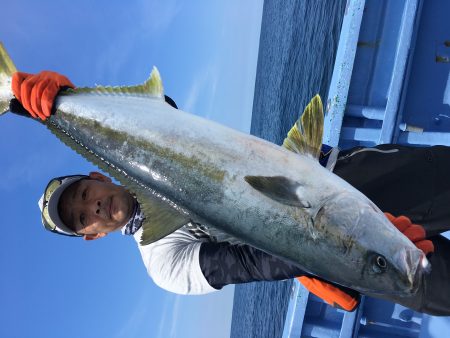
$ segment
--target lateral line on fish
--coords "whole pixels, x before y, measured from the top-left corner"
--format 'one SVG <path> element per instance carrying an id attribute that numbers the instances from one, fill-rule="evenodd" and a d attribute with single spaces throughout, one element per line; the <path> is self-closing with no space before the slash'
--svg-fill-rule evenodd
<path id="1" fill-rule="evenodd" d="M 134 178 L 130 177 L 126 172 L 118 168 L 113 164 L 106 160 L 102 157 L 86 146 L 67 131 L 62 128 L 52 121 L 50 121 L 51 126 L 47 124 L 48 129 L 53 133 L 56 134 L 56 130 L 60 132 L 66 136 L 64 139 L 65 143 L 72 149 L 81 155 L 84 155 L 88 156 L 90 161 L 101 169 L 104 170 L 120 181 L 121 179 L 113 175 L 116 173 L 120 174 L 124 176 L 122 179 L 130 180 L 137 184 L 141 187 L 150 190 L 150 188 L 146 186 Z M 77 148 L 69 142 L 72 141 L 77 145 L 85 149 L 88 153 L 81 154 L 82 149 Z M 116 172 L 111 172 L 110 168 L 114 169 Z"/>
<path id="2" fill-rule="evenodd" d="M 115 178 L 123 185 L 127 187 L 131 192 L 135 194 L 141 206 L 141 209 L 146 217 L 146 221 L 143 226 L 143 232 L 140 244 L 144 245 L 155 241 L 154 232 L 161 223 L 165 223 L 173 221 L 177 224 L 162 224 L 173 231 L 187 223 L 190 219 L 190 213 L 169 198 L 149 187 L 138 180 L 128 175 L 125 171 L 120 169 L 96 153 L 77 139 L 66 130 L 62 128 L 53 121 L 49 121 L 49 123 L 44 123 L 51 132 L 56 135 L 68 146 L 76 152 L 84 157 L 89 161 Z M 146 198 L 139 198 L 141 194 L 140 189 L 142 189 L 150 193 L 154 200 L 148 202 Z M 158 217 L 154 217 L 154 212 L 158 205 L 154 205 L 157 200 L 167 212 L 158 212 Z"/>

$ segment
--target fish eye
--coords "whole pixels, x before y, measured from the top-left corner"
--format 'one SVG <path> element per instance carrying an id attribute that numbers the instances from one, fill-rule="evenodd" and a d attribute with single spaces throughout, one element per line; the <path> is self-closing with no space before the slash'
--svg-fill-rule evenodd
<path id="1" fill-rule="evenodd" d="M 379 256 L 377 257 L 376 258 L 376 263 L 381 269 L 385 269 L 387 267 L 387 263 L 384 257 L 383 256 Z"/>
<path id="2" fill-rule="evenodd" d="M 386 258 L 380 255 L 376 255 L 373 259 L 373 262 L 372 267 L 374 272 L 377 273 L 381 273 L 387 270 L 387 263 Z"/>

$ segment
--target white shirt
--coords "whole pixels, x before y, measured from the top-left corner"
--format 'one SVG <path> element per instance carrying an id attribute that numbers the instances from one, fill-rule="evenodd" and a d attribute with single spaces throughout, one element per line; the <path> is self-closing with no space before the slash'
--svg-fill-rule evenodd
<path id="1" fill-rule="evenodd" d="M 143 229 L 139 229 L 133 236 L 137 242 L 145 266 L 149 275 L 158 286 L 168 291 L 184 295 L 194 295 L 210 293 L 217 290 L 210 286 L 203 274 L 200 267 L 199 258 L 200 245 L 208 239 L 198 239 L 184 227 L 182 227 L 169 235 L 151 244 L 144 246 L 139 245 L 139 243 Z"/>

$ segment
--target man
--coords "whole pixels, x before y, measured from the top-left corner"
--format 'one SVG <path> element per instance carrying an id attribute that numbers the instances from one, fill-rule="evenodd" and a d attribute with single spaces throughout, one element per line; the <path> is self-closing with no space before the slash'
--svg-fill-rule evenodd
<path id="1" fill-rule="evenodd" d="M 105 236 L 109 233 L 123 228 L 136 212 L 136 201 L 125 189 L 112 183 L 109 178 L 99 173 L 93 172 L 88 176 L 76 175 L 55 179 L 51 181 L 39 203 L 40 207 L 43 212 L 43 222 L 47 229 L 56 230 L 64 234 L 78 236 L 82 236 L 87 240 L 94 240 Z"/>
<path id="2" fill-rule="evenodd" d="M 450 288 L 446 287 L 450 271 L 450 241 L 437 235 L 447 229 L 450 212 L 445 206 L 450 203 L 450 183 L 434 181 L 446 175 L 450 166 L 450 153 L 446 147 L 423 149 L 387 145 L 369 149 L 358 148 L 342 153 L 335 164 L 334 172 L 348 181 L 364 193 L 383 209 L 399 214 L 406 214 L 422 221 L 426 229 L 414 224 L 406 217 L 396 218 L 388 214 L 392 222 L 425 253 L 436 252 L 429 258 L 434 269 L 430 275 L 425 276 L 418 293 L 412 297 L 402 298 L 391 296 L 386 298 L 420 311 L 436 315 L 450 315 Z M 279 280 L 301 276 L 300 280 L 309 290 L 335 305 L 351 311 L 358 303 L 358 292 L 325 282 L 302 271 L 299 267 L 247 245 L 236 243 L 217 231 L 192 222 L 153 244 L 139 247 L 145 265 L 149 274 L 158 285 L 170 291 L 183 294 L 198 294 L 210 292 L 229 284 L 263 280 Z M 140 238 L 140 225 L 145 216 L 141 213 L 138 202 L 125 188 L 113 184 L 109 178 L 99 173 L 92 173 L 88 176 L 68 176 L 51 180 L 41 200 L 42 220 L 48 230 L 62 234 L 74 236 L 82 236 L 86 239 L 97 239 L 119 229 L 124 233 Z M 44 120 L 51 115 L 54 98 L 60 89 L 73 86 L 68 79 L 56 73 L 44 72 L 37 75 L 17 73 L 13 77 L 12 86 L 16 97 L 33 117 L 38 117 Z M 321 164 L 325 165 L 330 152 L 324 151 Z M 409 185 L 411 179 L 418 181 Z"/>

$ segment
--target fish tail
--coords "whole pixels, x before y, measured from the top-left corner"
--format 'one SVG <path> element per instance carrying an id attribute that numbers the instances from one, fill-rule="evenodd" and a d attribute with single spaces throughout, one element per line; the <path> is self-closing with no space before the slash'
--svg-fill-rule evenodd
<path id="1" fill-rule="evenodd" d="M 0 41 L 0 116 L 4 113 L 9 110 L 10 101 L 14 96 L 11 89 L 11 77 L 14 72 L 16 72 L 16 68 L 13 62 L 9 56 L 5 48 Z"/>

